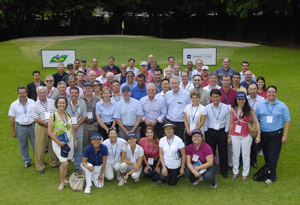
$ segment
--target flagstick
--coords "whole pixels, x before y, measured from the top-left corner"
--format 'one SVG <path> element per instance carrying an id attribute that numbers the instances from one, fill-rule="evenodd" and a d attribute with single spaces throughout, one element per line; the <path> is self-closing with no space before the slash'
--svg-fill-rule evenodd
<path id="1" fill-rule="evenodd" d="M 123 29 L 122 27 L 121 34 L 121 50 L 122 52 L 122 47 L 123 35 Z"/>

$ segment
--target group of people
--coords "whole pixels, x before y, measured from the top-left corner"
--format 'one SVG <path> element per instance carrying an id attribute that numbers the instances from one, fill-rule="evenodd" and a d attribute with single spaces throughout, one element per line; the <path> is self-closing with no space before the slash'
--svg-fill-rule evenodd
<path id="1" fill-rule="evenodd" d="M 277 179 L 276 169 L 281 147 L 287 140 L 290 123 L 290 114 L 287 106 L 276 98 L 277 88 L 271 84 L 267 89 L 263 76 L 256 78 L 249 69 L 249 62 L 243 60 L 240 74 L 230 67 L 230 58 L 224 58 L 222 66 L 214 72 L 209 72 L 209 67 L 204 65 L 201 59 L 196 61 L 196 69 L 193 68 L 193 62 L 189 61 L 185 70 L 176 64 L 173 56 L 168 57 L 169 66 L 162 70 L 154 59 L 154 55 L 148 55 L 148 62 L 142 61 L 140 65 L 141 71 L 135 67 L 135 61 L 132 57 L 128 61 L 128 68 L 125 63 L 119 67 L 114 64 L 115 57 L 108 57 L 108 64 L 99 69 L 97 59 L 93 57 L 91 68 L 87 68 L 86 59 L 75 60 L 74 64 L 67 64 L 68 72 L 64 72 L 64 64 L 58 64 L 58 72 L 52 75 L 47 75 L 44 82 L 40 80 L 40 72 L 35 70 L 32 74 L 34 81 L 26 86 L 19 86 L 17 90 L 19 98 L 10 105 L 9 113 L 12 136 L 18 139 L 21 154 L 26 168 L 30 167 L 32 159 L 29 155 L 28 138 L 30 142 L 35 156 L 36 170 L 43 175 L 47 164 L 44 160 L 45 150 L 48 150 L 51 168 L 60 168 L 60 179 L 59 191 L 64 189 L 69 161 L 73 159 L 75 171 L 84 174 L 86 178 L 85 193 L 90 193 L 92 184 L 99 188 L 104 186 L 104 179 L 112 180 L 115 174 L 120 186 L 124 185 L 130 176 L 137 183 L 142 172 L 157 184 L 176 185 L 179 177 L 186 174 L 193 185 L 197 185 L 204 178 L 213 188 L 217 187 L 216 175 L 219 165 L 222 178 L 228 178 L 228 170 L 232 169 L 232 179 L 237 179 L 239 174 L 239 166 L 242 162 L 243 169 L 241 179 L 246 182 L 251 166 L 258 168 L 256 157 L 261 146 L 265 158 L 265 162 L 270 168 L 270 173 L 265 183 L 270 184 Z M 248 125 L 253 125 L 255 132 L 251 131 Z"/>

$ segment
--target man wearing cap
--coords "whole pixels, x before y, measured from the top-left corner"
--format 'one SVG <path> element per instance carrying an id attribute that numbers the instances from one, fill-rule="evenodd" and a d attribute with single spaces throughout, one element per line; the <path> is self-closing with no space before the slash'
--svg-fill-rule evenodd
<path id="1" fill-rule="evenodd" d="M 68 80 L 69 87 L 67 87 L 66 92 L 67 96 L 70 96 L 70 88 L 75 87 L 77 87 L 79 90 L 79 97 L 83 96 L 83 89 L 80 87 L 76 85 L 76 80 L 75 76 L 70 76 L 69 75 Z"/>
<path id="2" fill-rule="evenodd" d="M 105 87 L 109 87 L 112 91 L 112 83 L 114 80 L 114 74 L 112 72 L 108 72 L 106 75 L 107 79 L 107 82 L 103 83 L 103 88 Z"/>
<path id="3" fill-rule="evenodd" d="M 36 101 L 37 98 L 36 89 L 38 86 L 45 86 L 45 83 L 42 81 L 40 81 L 40 72 L 38 71 L 33 71 L 32 75 L 34 80 L 34 81 L 28 84 L 27 86 L 28 98 L 32 99 L 32 100 Z"/>
<path id="4" fill-rule="evenodd" d="M 126 82 L 126 73 L 127 67 L 126 69 L 126 64 L 121 64 L 120 70 L 121 68 L 121 73 L 118 74 L 114 76 L 115 80 L 119 81 L 121 85 L 122 84 Z"/>
<path id="5" fill-rule="evenodd" d="M 139 101 L 135 99 L 130 97 L 131 95 L 131 91 L 129 86 L 124 86 L 122 89 L 122 93 L 123 99 L 118 102 L 114 113 L 114 118 L 116 119 L 119 126 L 119 137 L 126 139 L 126 137 L 129 132 L 134 132 L 136 135 L 139 142 L 140 136 L 140 129 L 139 124 L 140 124 L 143 113 L 142 108 Z"/>
<path id="6" fill-rule="evenodd" d="M 78 70 L 79 72 L 80 66 L 80 60 L 79 59 L 75 59 L 74 64 L 74 72 L 76 76 L 77 74 Z"/>
<path id="7" fill-rule="evenodd" d="M 156 89 L 154 84 L 152 83 L 151 83 L 146 86 L 147 92 L 148 95 L 142 98 L 140 101 L 143 111 L 142 121 L 140 125 L 141 127 L 141 137 L 145 137 L 145 128 L 148 126 L 153 126 L 159 139 L 163 137 L 162 124 L 167 112 L 165 103 L 163 98 L 156 96 L 155 93 Z"/>
<path id="8" fill-rule="evenodd" d="M 235 72 L 232 77 L 232 83 L 233 81 L 232 86 L 232 88 L 237 91 L 241 91 L 245 93 L 247 96 L 247 91 L 245 87 L 243 87 L 240 83 L 240 73 L 236 72 Z"/>
<path id="9" fill-rule="evenodd" d="M 59 94 L 58 89 L 53 86 L 54 83 L 54 79 L 52 75 L 47 75 L 45 79 L 46 88 L 47 98 L 52 98 L 54 101 L 58 96 Z"/>
<path id="10" fill-rule="evenodd" d="M 160 93 L 162 90 L 161 84 L 162 76 L 162 69 L 160 68 L 155 68 L 154 71 L 154 82 L 153 82 L 156 88 L 156 94 Z"/>
<path id="11" fill-rule="evenodd" d="M 146 76 L 146 84 L 150 83 L 154 81 L 154 77 L 151 73 L 147 71 L 147 65 L 146 61 L 142 61 L 141 64 L 141 72 L 139 73 L 138 74 L 135 79 L 136 82 L 137 80 L 137 76 L 142 73 L 143 74 Z"/>
<path id="12" fill-rule="evenodd" d="M 58 166 L 56 160 L 56 156 L 52 148 L 52 141 L 48 136 L 48 121 L 50 117 L 51 114 L 55 112 L 54 100 L 50 98 L 47 98 L 46 93 L 46 89 L 42 86 L 38 86 L 37 91 L 38 98 L 37 100 L 32 107 L 31 112 L 31 116 L 34 120 L 36 122 L 35 125 L 35 157 L 36 167 L 37 171 L 41 174 L 45 174 L 45 166 L 44 159 L 45 149 L 48 145 L 48 150 L 50 161 L 50 166 L 54 168 L 58 168 Z"/>
<path id="13" fill-rule="evenodd" d="M 87 61 L 84 57 L 82 60 L 81 58 L 81 67 L 78 69 L 84 72 L 84 74 L 85 76 L 88 69 L 87 65 Z"/>
<path id="14" fill-rule="evenodd" d="M 237 71 L 236 70 L 230 67 L 230 59 L 227 57 L 226 56 L 223 60 L 222 65 L 222 67 L 218 68 L 216 71 L 217 75 L 218 73 L 218 77 L 219 79 L 218 80 L 220 87 L 222 84 L 221 80 L 223 75 L 226 74 L 230 76 L 231 78 L 233 74 L 233 73 Z"/>
<path id="15" fill-rule="evenodd" d="M 236 97 L 237 91 L 231 88 L 231 78 L 229 74 L 224 74 L 222 77 L 222 88 L 221 86 L 220 90 L 222 94 L 221 102 L 225 104 L 233 106 L 234 102 Z"/>
<path id="16" fill-rule="evenodd" d="M 124 86 L 129 86 L 131 90 L 132 89 L 136 86 L 137 86 L 137 82 L 133 79 L 135 79 L 135 75 L 133 71 L 127 71 L 126 74 L 126 82 L 121 85 L 121 91 Z"/>
<path id="17" fill-rule="evenodd" d="M 206 142 L 210 145 L 213 150 L 214 156 L 216 155 L 216 146 L 218 146 L 218 151 L 220 162 L 220 172 L 224 178 L 228 178 L 228 164 L 227 137 L 227 133 L 229 130 L 230 118 L 230 114 L 231 106 L 225 104 L 221 102 L 221 98 L 222 94 L 220 90 L 214 88 L 210 93 L 212 103 L 208 104 L 201 114 L 206 115 L 206 119 L 204 127 L 205 133 L 205 138 Z"/>
<path id="18" fill-rule="evenodd" d="M 201 88 L 202 82 L 202 76 L 198 74 L 197 74 L 193 76 L 193 84 L 194 88 L 190 89 L 189 88 L 189 92 L 196 91 L 200 93 L 200 104 L 204 106 L 207 106 L 205 105 L 209 104 L 210 100 L 210 95 L 209 91 L 205 90 L 206 89 Z"/>
<path id="19" fill-rule="evenodd" d="M 86 107 L 87 118 L 84 123 L 83 143 L 83 148 L 85 148 L 89 143 L 89 137 L 93 134 L 98 133 L 98 125 L 96 117 L 96 105 L 99 100 L 100 102 L 99 98 L 93 95 L 93 86 L 90 82 L 86 82 L 84 85 L 83 92 L 84 90 L 84 95 L 83 100 L 85 101 Z"/>
<path id="20" fill-rule="evenodd" d="M 197 69 L 192 72 L 192 76 L 196 75 L 197 74 L 202 75 L 203 61 L 201 59 L 197 59 L 195 63 L 196 63 L 196 67 Z"/>
<path id="21" fill-rule="evenodd" d="M 213 89 L 220 89 L 221 87 L 219 86 L 217 81 L 218 77 L 217 73 L 213 72 L 210 72 L 209 75 L 209 85 L 205 86 L 204 89 L 209 91 L 209 92 Z"/>
<path id="22" fill-rule="evenodd" d="M 249 63 L 248 61 L 244 61 L 241 63 L 241 67 L 242 71 L 240 73 L 241 78 L 240 83 L 245 80 L 245 75 L 244 77 L 245 72 L 249 70 Z M 256 78 L 254 74 L 252 74 L 252 80 L 255 81 L 256 81 Z"/>
<path id="23" fill-rule="evenodd" d="M 66 75 L 62 78 L 63 79 L 61 80 L 65 82 L 67 87 L 69 86 L 68 81 L 69 77 L 68 79 L 69 76 L 74 76 L 75 78 L 75 75 L 74 68 L 72 63 L 69 63 L 67 66 L 68 71 L 67 75 Z"/>
<path id="24" fill-rule="evenodd" d="M 135 76 L 140 72 L 138 68 L 134 67 L 135 63 L 135 59 L 131 58 L 128 60 L 129 68 L 128 66 L 126 72 L 131 71 L 133 72 Z"/>
<path id="25" fill-rule="evenodd" d="M 68 74 L 65 72 L 64 71 L 64 65 L 63 63 L 59 63 L 57 69 L 58 67 L 58 72 L 54 74 L 53 73 L 54 83 L 54 87 L 57 87 L 58 82 L 62 81 L 62 78 L 66 75 Z"/>
<path id="26" fill-rule="evenodd" d="M 193 68 L 193 62 L 192 61 L 188 61 L 187 64 L 187 69 L 186 70 L 188 71 L 189 75 L 189 81 L 191 82 L 193 78 L 193 77 L 192 73 L 196 70 L 194 69 Z"/>
<path id="27" fill-rule="evenodd" d="M 241 86 L 246 87 L 244 88 L 248 89 L 249 85 L 253 83 L 257 83 L 256 82 L 255 80 L 252 80 L 252 72 L 250 71 L 246 71 L 245 74 L 245 80 L 241 82 Z"/>
<path id="28" fill-rule="evenodd" d="M 92 61 L 92 67 L 88 69 L 87 68 L 86 76 L 86 80 L 90 82 L 92 81 L 89 81 L 89 79 L 90 78 L 89 73 L 90 71 L 94 71 L 96 74 L 94 81 L 97 77 L 101 76 L 102 72 L 101 68 L 98 67 L 98 62 L 97 58 L 93 58 Z"/>
<path id="29" fill-rule="evenodd" d="M 107 69 L 109 73 L 110 72 L 111 72 L 115 75 L 121 73 L 121 71 L 119 67 L 114 64 L 115 60 L 116 59 L 112 56 L 108 58 L 108 65 L 105 65 L 101 68 L 103 69 Z"/>
<path id="30" fill-rule="evenodd" d="M 193 84 L 191 84 L 193 83 L 189 81 L 189 72 L 187 70 L 183 70 L 181 73 L 181 78 L 180 89 L 187 91 L 189 91 L 189 90 L 194 88 Z"/>
<path id="31" fill-rule="evenodd" d="M 182 139 L 184 139 L 184 109 L 187 105 L 192 103 L 190 97 L 189 93 L 181 89 L 180 88 L 180 82 L 178 77 L 171 77 L 171 81 L 170 79 L 172 90 L 166 93 L 164 96 L 165 103 L 168 111 L 167 112 L 167 117 L 166 115 L 167 121 L 168 121 L 175 125 L 175 135 L 176 135 Z"/>
<path id="32" fill-rule="evenodd" d="M 30 167 L 32 159 L 29 155 L 29 149 L 28 140 L 29 138 L 32 148 L 34 154 L 35 152 L 35 136 L 34 129 L 35 125 L 34 120 L 30 114 L 32 107 L 34 104 L 34 100 L 27 98 L 27 90 L 25 86 L 20 86 L 17 90 L 19 98 L 11 104 L 8 114 L 10 117 L 10 125 L 13 138 L 17 138 L 21 155 L 23 159 L 24 164 L 26 168 Z M 16 128 L 14 127 L 16 123 Z"/>
<path id="33" fill-rule="evenodd" d="M 74 166 L 76 171 L 78 171 L 82 168 L 80 168 L 82 154 L 83 140 L 83 132 L 84 128 L 83 124 L 87 117 L 85 100 L 79 99 L 79 88 L 77 87 L 72 87 L 69 89 L 70 95 L 70 97 L 68 105 L 66 112 L 70 114 L 71 118 L 72 126 L 74 127 L 76 139 L 77 141 L 77 147 L 74 151 Z"/>
<path id="34" fill-rule="evenodd" d="M 144 74 L 140 73 L 137 77 L 137 86 L 135 86 L 135 87 L 131 89 L 131 97 L 137 100 L 139 100 L 143 97 L 147 95 L 145 82 L 146 82 L 145 78 L 147 77 Z"/>

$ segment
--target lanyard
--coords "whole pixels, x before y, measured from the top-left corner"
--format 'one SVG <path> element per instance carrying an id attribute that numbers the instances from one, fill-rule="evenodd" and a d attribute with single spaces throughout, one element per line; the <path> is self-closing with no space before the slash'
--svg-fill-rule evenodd
<path id="1" fill-rule="evenodd" d="M 91 111 L 92 105 L 92 101 L 93 103 L 94 98 L 91 99 L 90 103 L 84 98 L 85 101 L 88 107 L 88 111 Z"/>
<path id="2" fill-rule="evenodd" d="M 199 104 L 198 106 L 192 117 L 192 121 L 194 122 L 195 117 L 199 107 Z M 193 108 L 193 107 L 192 106 L 192 108 Z"/>
<path id="3" fill-rule="evenodd" d="M 154 150 L 154 142 L 153 140 L 153 144 L 151 152 L 150 152 L 149 145 L 149 143 L 147 147 L 149 153 L 150 153 L 150 157 L 151 157 Z"/>
<path id="4" fill-rule="evenodd" d="M 252 108 L 253 108 L 257 100 L 255 99 L 251 107 Z"/>
<path id="5" fill-rule="evenodd" d="M 48 98 L 50 98 L 52 94 L 53 90 L 51 89 L 49 93 L 48 91 L 49 95 L 48 93 Z"/>
<path id="6" fill-rule="evenodd" d="M 116 148 L 114 153 L 113 151 L 113 147 L 111 143 L 111 147 L 114 159 L 115 159 L 117 151 L 117 138 L 116 140 Z"/>
<path id="7" fill-rule="evenodd" d="M 77 105 L 75 108 L 75 109 L 74 113 L 72 107 L 74 106 L 72 105 L 70 100 L 69 99 L 70 107 L 72 114 L 73 116 L 75 114 L 79 106 L 79 102 Z"/>
<path id="8" fill-rule="evenodd" d="M 59 115 L 61 119 L 66 125 L 67 129 L 68 127 L 68 121 L 66 113 L 65 112 L 65 117 L 66 121 L 63 120 L 60 115 Z"/>
<path id="9" fill-rule="evenodd" d="M 273 105 L 273 109 L 272 107 L 271 112 L 268 106 L 268 102 L 266 105 L 266 106 L 270 114 L 271 115 L 274 109 L 275 105 L 274 103 Z"/>
<path id="10" fill-rule="evenodd" d="M 120 97 L 122 96 L 118 95 L 118 96 L 115 95 L 113 96 L 116 102 L 120 101 Z"/>
<path id="11" fill-rule="evenodd" d="M 196 149 L 195 145 L 193 144 L 193 148 L 199 157 L 199 150 L 200 150 L 200 146 L 198 150 Z M 201 146 L 201 145 L 200 145 Z"/>
<path id="12" fill-rule="evenodd" d="M 169 145 L 169 147 L 170 147 L 174 139 L 175 135 L 174 134 L 170 142 L 169 141 L 167 137 L 167 141 Z"/>
<path id="13" fill-rule="evenodd" d="M 229 105 L 230 103 L 231 96 L 232 92 L 232 88 L 230 88 L 229 100 L 228 98 L 227 98 L 222 89 L 220 89 L 221 92 L 224 97 L 228 103 Z"/>
<path id="14" fill-rule="evenodd" d="M 238 121 L 238 124 L 240 122 L 242 114 L 243 114 L 243 111 L 241 111 L 239 117 L 237 116 L 238 110 L 238 108 L 235 113 L 236 117 Z"/>
<path id="15" fill-rule="evenodd" d="M 221 110 L 222 108 L 220 103 L 220 110 L 218 114 L 218 117 L 216 116 L 214 110 L 213 109 L 213 105 L 211 105 L 211 108 L 214 115 L 217 121 L 218 121 L 218 120 L 220 116 Z"/>
<path id="16" fill-rule="evenodd" d="M 47 113 L 47 103 L 46 101 L 46 106 L 44 106 L 44 105 L 41 101 L 40 103 L 45 109 Z"/>
<path id="17" fill-rule="evenodd" d="M 19 102 L 22 104 L 23 108 L 23 109 L 26 117 L 27 108 L 27 104 L 28 100 L 26 98 L 26 102 L 24 106 L 19 99 Z"/>

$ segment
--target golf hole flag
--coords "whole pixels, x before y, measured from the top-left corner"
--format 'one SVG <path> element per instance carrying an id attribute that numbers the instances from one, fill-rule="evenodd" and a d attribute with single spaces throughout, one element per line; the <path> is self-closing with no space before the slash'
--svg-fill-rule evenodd
<path id="1" fill-rule="evenodd" d="M 63 63 L 64 65 L 64 67 L 66 67 L 68 63 L 74 63 L 76 56 L 75 50 L 41 50 L 42 63 L 42 67 L 46 68 L 47 67 L 57 67 L 59 63 Z"/>

